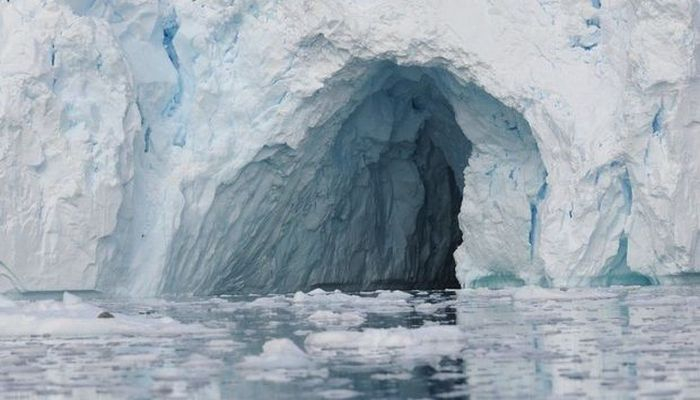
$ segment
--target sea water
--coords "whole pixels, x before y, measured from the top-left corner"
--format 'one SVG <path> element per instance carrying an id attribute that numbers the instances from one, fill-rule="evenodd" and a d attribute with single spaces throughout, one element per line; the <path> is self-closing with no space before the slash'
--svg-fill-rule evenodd
<path id="1" fill-rule="evenodd" d="M 362 293 L 348 293 L 320 291 L 282 295 L 157 299 L 115 299 L 93 294 L 0 297 L 0 396 L 4 398 L 112 398 L 251 399 L 448 398 L 700 398 L 700 286 L 678 287 L 623 287 L 583 289 L 504 288 L 422 292 L 382 291 Z M 115 318 L 96 318 L 101 311 L 109 311 Z"/>

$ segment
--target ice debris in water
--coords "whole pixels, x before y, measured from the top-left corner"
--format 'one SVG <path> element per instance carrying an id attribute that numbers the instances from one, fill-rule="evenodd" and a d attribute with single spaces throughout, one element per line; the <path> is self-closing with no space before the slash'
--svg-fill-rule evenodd
<path id="1" fill-rule="evenodd" d="M 354 326 L 361 325 L 366 319 L 363 313 L 357 311 L 341 312 L 336 312 L 323 310 L 319 310 L 312 313 L 307 319 L 317 326 Z"/>
<path id="2" fill-rule="evenodd" d="M 278 382 L 287 382 L 294 379 L 313 377 L 324 377 L 328 375 L 328 370 L 324 368 L 316 368 L 315 363 L 307 354 L 289 339 L 283 338 L 269 340 L 263 346 L 263 350 L 261 354 L 256 356 L 246 356 L 238 365 L 249 380 L 264 380 Z"/>
<path id="3" fill-rule="evenodd" d="M 0 392 L 19 397 L 44 397 L 53 392 L 78 398 L 84 390 L 117 398 L 177 397 L 182 398 L 220 398 L 232 393 L 241 398 L 439 398 L 443 397 L 500 398 L 562 398 L 691 397 L 700 390 L 700 357 L 696 337 L 700 327 L 700 293 L 697 286 L 678 287 L 622 287 L 560 290 L 529 287 L 502 289 L 467 289 L 454 292 L 416 292 L 410 297 L 392 291 L 354 294 L 315 291 L 303 295 L 316 300 L 294 303 L 294 295 L 240 296 L 170 300 L 125 300 L 64 297 L 65 301 L 29 301 L 0 298 L 0 376 L 19 377 L 13 380 L 0 378 Z M 30 315 L 38 326 L 61 317 L 74 326 L 68 335 L 35 336 L 9 320 L 17 309 Z M 388 297 L 406 297 L 400 312 L 388 313 L 384 307 L 370 307 L 369 302 L 385 303 Z M 182 321 L 201 320 L 164 329 L 155 315 L 167 315 Z M 119 317 L 112 320 L 95 320 L 94 310 L 108 310 Z M 366 318 L 360 325 L 337 325 L 352 314 Z M 132 317 L 142 323 L 130 330 L 114 328 Z M 74 332 L 98 326 L 111 328 L 81 337 Z M 74 324 L 76 310 L 83 310 L 80 327 Z M 327 295 L 344 301 L 324 303 Z M 143 309 L 156 311 L 151 315 L 138 315 Z M 13 326 L 17 335 L 6 335 Z"/>
<path id="4" fill-rule="evenodd" d="M 366 329 L 359 331 L 346 331 L 336 330 L 313 333 L 308 336 L 305 341 L 305 347 L 310 354 L 321 357 L 334 357 L 338 355 L 342 355 L 352 360 L 369 361 L 385 361 L 398 359 L 407 362 L 410 366 L 410 360 L 423 360 L 457 355 L 466 344 L 467 334 L 458 327 L 447 325 L 436 325 L 413 328 L 400 327 L 383 329 Z"/>
<path id="5" fill-rule="evenodd" d="M 84 300 L 80 297 L 65 291 L 61 300 L 11 300 L 0 296 L 0 337 L 17 336 L 43 335 L 76 337 L 111 334 L 170 335 L 176 335 L 192 332 L 200 332 L 207 329 L 198 324 L 184 324 L 168 317 L 157 317 L 141 315 L 124 315 L 107 311 Z"/>

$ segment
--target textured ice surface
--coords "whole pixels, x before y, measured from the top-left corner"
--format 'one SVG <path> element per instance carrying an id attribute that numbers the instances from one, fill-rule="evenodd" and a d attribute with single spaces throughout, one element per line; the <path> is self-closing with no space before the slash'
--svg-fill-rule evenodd
<path id="1" fill-rule="evenodd" d="M 527 287 L 498 290 L 471 289 L 455 292 L 378 292 L 359 294 L 324 292 L 279 296 L 242 296 L 161 300 L 112 300 L 91 296 L 0 300 L 0 398 L 244 398 L 248 399 L 401 398 L 583 398 L 692 398 L 700 389 L 700 346 L 696 338 L 700 325 L 700 287 L 622 287 L 560 290 Z M 36 331 L 7 328 L 18 308 L 38 326 L 60 325 L 62 329 Z M 318 316 L 345 316 L 362 313 L 364 320 L 351 326 L 318 324 Z M 95 311 L 108 310 L 116 316 L 110 321 L 95 319 Z M 102 329 L 104 322 L 114 323 L 111 329 Z"/>
<path id="2" fill-rule="evenodd" d="M 262 0 L 164 1 L 12 0 L 0 4 L 0 288 L 31 290 L 100 289 L 132 294 L 285 291 L 331 286 L 347 288 L 444 286 L 451 277 L 450 255 L 455 245 L 456 277 L 464 287 L 534 284 L 565 286 L 678 282 L 696 277 L 700 267 L 700 219 L 698 83 L 700 11 L 697 0 L 597 1 L 575 0 L 473 1 L 345 1 L 281 2 Z"/>

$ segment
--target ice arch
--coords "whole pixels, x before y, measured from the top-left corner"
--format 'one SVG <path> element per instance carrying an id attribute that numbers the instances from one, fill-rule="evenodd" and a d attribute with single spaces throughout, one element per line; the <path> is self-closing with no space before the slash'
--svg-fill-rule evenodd
<path id="1" fill-rule="evenodd" d="M 293 146 L 284 143 L 267 145 L 231 180 L 220 185 L 196 235 L 182 230 L 176 235 L 161 287 L 164 293 L 200 292 L 205 293 L 290 291 L 317 287 L 353 290 L 379 288 L 443 288 L 456 286 L 458 277 L 463 285 L 478 285 L 505 280 L 521 281 L 537 264 L 538 206 L 546 194 L 546 174 L 527 122 L 517 113 L 472 84 L 461 82 L 444 69 L 435 67 L 402 67 L 388 62 L 358 63 L 338 72 L 308 103 L 310 108 L 336 107 L 331 117 L 309 128 L 304 140 Z"/>

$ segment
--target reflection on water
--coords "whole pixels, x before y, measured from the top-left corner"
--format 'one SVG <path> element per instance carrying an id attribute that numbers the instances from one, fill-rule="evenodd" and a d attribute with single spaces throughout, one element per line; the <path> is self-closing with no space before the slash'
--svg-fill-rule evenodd
<path id="1" fill-rule="evenodd" d="M 318 291 L 287 296 L 206 298 L 159 300 L 123 300 L 92 298 L 86 301 L 118 314 L 149 320 L 168 316 L 187 324 L 202 324 L 198 329 L 157 333 L 28 336 L 19 334 L 0 336 L 0 396 L 12 398 L 261 398 L 510 398 L 572 397 L 634 398 L 700 397 L 700 287 L 648 287 L 644 288 L 574 289 L 566 291 L 530 288 L 436 292 L 378 292 L 353 295 Z"/>

